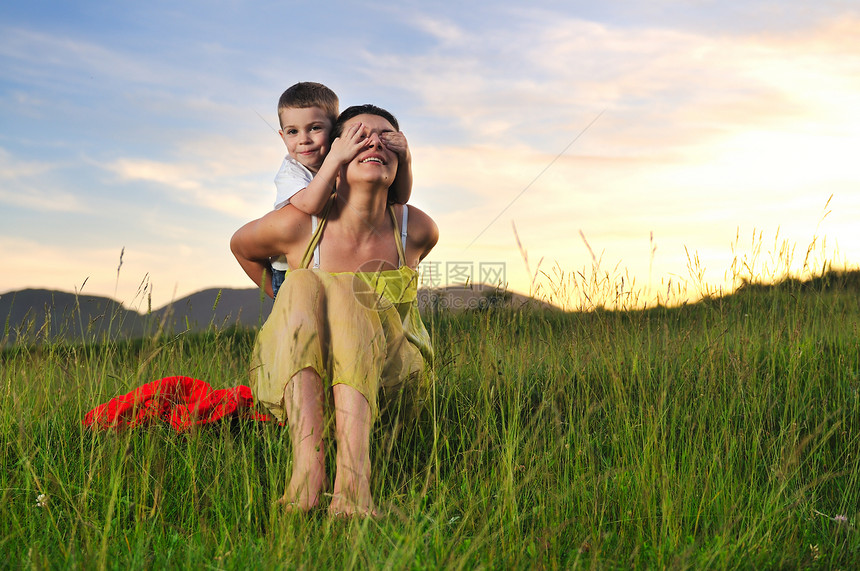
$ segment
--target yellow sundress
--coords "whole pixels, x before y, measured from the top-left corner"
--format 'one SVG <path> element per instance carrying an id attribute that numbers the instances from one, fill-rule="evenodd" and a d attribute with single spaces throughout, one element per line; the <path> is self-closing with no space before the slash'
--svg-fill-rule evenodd
<path id="1" fill-rule="evenodd" d="M 300 269 L 287 271 L 270 315 L 257 337 L 253 354 L 251 387 L 254 397 L 281 421 L 285 421 L 284 388 L 293 376 L 304 368 L 311 367 L 319 374 L 326 387 L 343 383 L 357 389 L 368 401 L 374 419 L 379 415 L 379 394 L 385 403 L 404 394 L 420 402 L 426 396 L 430 375 L 425 373 L 425 360 L 431 363 L 433 354 L 429 335 L 419 315 L 417 299 L 418 272 L 406 265 L 404 249 L 393 208 L 389 206 L 400 264 L 398 269 L 375 272 L 347 272 L 331 273 L 308 267 L 326 221 L 324 212 L 305 252 Z"/>

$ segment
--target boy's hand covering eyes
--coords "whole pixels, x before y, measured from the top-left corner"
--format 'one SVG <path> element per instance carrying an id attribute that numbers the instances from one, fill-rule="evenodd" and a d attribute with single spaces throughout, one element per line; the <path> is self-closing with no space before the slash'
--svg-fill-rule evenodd
<path id="1" fill-rule="evenodd" d="M 344 165 L 352 160 L 366 147 L 370 144 L 370 139 L 364 137 L 361 123 L 355 123 L 348 128 L 347 132 L 333 141 L 328 155 L 339 164 Z"/>
<path id="2" fill-rule="evenodd" d="M 406 157 L 409 151 L 408 144 L 405 135 L 400 131 L 383 132 L 380 137 L 385 146 L 402 158 Z"/>

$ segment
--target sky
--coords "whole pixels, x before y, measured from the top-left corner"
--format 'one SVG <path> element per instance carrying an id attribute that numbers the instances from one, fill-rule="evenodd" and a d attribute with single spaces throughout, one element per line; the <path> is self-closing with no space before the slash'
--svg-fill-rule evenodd
<path id="1" fill-rule="evenodd" d="M 860 167 L 855 159 L 860 141 L 860 2 L 831 0 L 556 1 L 440 3 L 423 1 L 294 3 L 229 1 L 146 2 L 36 1 L 0 4 L 0 294 L 29 287 L 111 296 L 134 309 L 155 308 L 207 287 L 252 287 L 228 249 L 232 232 L 273 208 L 275 175 L 286 150 L 276 132 L 278 96 L 296 81 L 319 81 L 338 93 L 342 107 L 371 102 L 395 113 L 413 153 L 414 186 L 410 203 L 428 213 L 439 225 L 441 239 L 420 270 L 425 285 L 491 282 L 571 308 L 587 303 L 637 305 L 693 300 L 705 292 L 727 293 L 741 280 L 820 271 L 825 266 L 856 268 L 860 262 Z"/>

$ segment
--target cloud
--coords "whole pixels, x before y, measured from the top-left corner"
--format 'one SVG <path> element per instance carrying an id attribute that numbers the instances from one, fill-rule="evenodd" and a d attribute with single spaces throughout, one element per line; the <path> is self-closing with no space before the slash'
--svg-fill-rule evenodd
<path id="1" fill-rule="evenodd" d="M 430 26 L 444 29 L 444 41 L 427 53 L 368 58 L 367 69 L 378 78 L 398 76 L 425 113 L 455 120 L 460 130 L 451 134 L 466 142 L 495 141 L 502 145 L 527 143 L 546 152 L 566 138 L 560 134 L 574 132 L 604 107 L 608 111 L 598 130 L 612 129 L 613 143 L 619 136 L 629 141 L 614 148 L 615 153 L 685 145 L 719 135 L 719 129 L 765 125 L 817 116 L 826 111 L 826 102 L 857 90 L 858 44 L 848 45 L 846 39 L 860 32 L 860 20 L 824 24 L 819 28 L 787 37 L 754 35 L 740 36 L 710 35 L 674 29 L 616 27 L 543 11 L 522 12 L 515 21 L 472 35 L 451 22 Z M 425 31 L 429 25 L 419 18 L 417 26 Z"/>
<path id="2" fill-rule="evenodd" d="M 52 175 L 66 165 L 62 164 L 27 160 L 14 155 L 5 149 L 0 148 L 0 203 L 37 211 L 76 212 L 84 212 L 88 210 L 76 196 L 59 187 Z"/>
<path id="3" fill-rule="evenodd" d="M 423 171 L 427 181 L 454 171 L 462 186 L 478 193 L 497 184 L 483 184 L 468 172 L 475 169 L 483 181 L 488 172 L 539 171 L 532 158 L 546 164 L 604 107 L 607 113 L 569 151 L 570 156 L 606 161 L 604 169 L 671 169 L 721 163 L 721 156 L 743 147 L 750 164 L 725 172 L 732 177 L 749 176 L 757 154 L 774 165 L 751 175 L 765 179 L 777 173 L 781 181 L 790 182 L 802 160 L 801 152 L 829 165 L 827 170 L 850 178 L 847 144 L 840 151 L 838 142 L 857 141 L 860 136 L 860 111 L 854 102 L 860 89 L 860 45 L 845 40 L 860 33 L 860 19 L 825 23 L 813 29 L 784 35 L 711 36 L 674 30 L 620 28 L 540 12 L 526 13 L 508 27 L 477 36 L 446 31 L 446 42 L 428 54 L 416 56 L 391 55 L 378 63 L 388 73 L 403 74 L 415 100 L 422 101 L 425 112 L 460 124 L 451 141 L 433 141 L 449 161 Z M 775 171 L 781 155 L 785 164 Z M 817 176 L 811 169 L 803 177 Z"/>
<path id="4" fill-rule="evenodd" d="M 151 183 L 161 194 L 179 202 L 190 204 L 243 218 L 257 217 L 265 213 L 261 200 L 251 192 L 241 192 L 242 188 L 250 190 L 254 185 L 233 177 L 229 180 L 220 179 L 202 165 L 191 163 L 181 164 L 142 159 L 125 158 L 104 165 L 105 168 L 115 174 L 119 183 L 140 182 Z"/>
<path id="5" fill-rule="evenodd" d="M 21 112 L 38 118 L 58 117 L 52 125 L 81 130 L 83 135 L 99 131 L 101 136 L 115 136 L 120 122 L 127 129 L 136 129 L 139 135 L 150 132 L 155 124 L 165 132 L 192 124 L 204 127 L 231 124 L 231 128 L 256 119 L 251 108 L 261 100 L 262 88 L 246 80 L 246 74 L 256 78 L 252 67 L 234 51 L 184 35 L 153 42 L 151 38 L 140 38 L 130 33 L 131 41 L 121 42 L 107 34 L 91 33 L 66 27 L 59 33 L 49 33 L 34 27 L 0 26 L 0 80 L 13 86 L 14 102 Z M 277 97 L 266 92 L 266 101 Z M 146 42 L 143 50 L 137 42 Z M 84 119 L 80 125 L 76 119 Z"/>
<path id="6" fill-rule="evenodd" d="M 7 68 L 3 75 L 19 82 L 40 85 L 46 87 L 59 80 L 65 89 L 84 86 L 90 87 L 94 78 L 103 81 L 109 77 L 127 82 L 159 83 L 163 81 L 164 75 L 144 62 L 140 57 L 130 56 L 93 42 L 21 28 L 3 26 L 0 32 L 4 38 L 0 46 L 0 57 L 6 62 Z"/>
<path id="7" fill-rule="evenodd" d="M 115 276 L 120 254 L 119 250 L 81 248 L 68 244 L 48 244 L 26 239 L 8 236 L 0 236 L 0 247 L 4 252 L 4 263 L 7 267 L 14 268 L 14 272 L 4 272 L 0 281 L 0 291 L 5 291 L 30 287 L 53 287 L 66 291 L 72 291 L 88 279 L 89 272 L 95 271 L 103 274 L 94 281 L 103 282 L 105 277 L 110 278 L 111 273 Z M 50 260 L 50 271 L 46 271 L 46 262 Z M 103 286 L 99 291 L 106 291 Z"/>
<path id="8" fill-rule="evenodd" d="M 274 198 L 274 187 L 272 180 L 283 155 L 274 139 L 254 142 L 234 140 L 225 136 L 201 136 L 192 140 L 175 141 L 168 153 L 170 159 L 123 157 L 99 165 L 112 174 L 119 183 L 146 182 L 161 195 L 176 201 L 223 213 L 242 220 L 255 219 L 271 209 Z"/>
<path id="9" fill-rule="evenodd" d="M 0 292 L 36 287 L 111 296 L 129 307 L 146 310 L 146 296 L 151 295 L 154 309 L 174 299 L 221 283 L 227 286 L 254 287 L 231 257 L 226 241 L 216 241 L 206 245 L 172 242 L 127 248 L 82 247 L 77 244 L 47 244 L 32 240 L 0 235 L 0 248 L 4 253 L 4 266 L 15 270 L 0 273 Z M 50 271 L 46 271 L 46 261 L 50 261 Z"/>
<path id="10" fill-rule="evenodd" d="M 446 19 L 425 14 L 408 14 L 408 24 L 427 34 L 438 42 L 449 45 L 461 43 L 465 38 L 465 32 L 461 27 Z"/>
<path id="11" fill-rule="evenodd" d="M 64 90 L 73 91 L 85 90 L 90 93 L 94 88 L 94 80 L 98 80 L 98 90 L 104 90 L 107 84 L 114 82 L 126 85 L 175 87 L 208 84 L 210 79 L 218 76 L 204 71 L 194 66 L 183 65 L 180 60 L 168 58 L 159 44 L 152 45 L 148 50 L 135 50 L 130 46 L 126 48 L 117 43 L 113 45 L 71 35 L 49 33 L 26 27 L 0 26 L 0 60 L 5 61 L 4 77 L 25 84 L 37 85 L 44 88 L 62 85 Z"/>

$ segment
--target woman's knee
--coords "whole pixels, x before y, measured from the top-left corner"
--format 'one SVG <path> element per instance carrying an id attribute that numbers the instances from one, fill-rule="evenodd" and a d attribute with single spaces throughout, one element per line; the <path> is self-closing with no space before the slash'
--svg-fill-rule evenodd
<path id="1" fill-rule="evenodd" d="M 272 311 L 273 314 L 280 314 L 281 318 L 288 329 L 292 327 L 300 325 L 304 326 L 309 321 L 317 322 L 322 314 L 325 300 L 324 289 L 319 277 L 309 270 L 296 270 L 288 273 L 280 289 Z"/>
<path id="2" fill-rule="evenodd" d="M 315 295 L 323 289 L 320 277 L 314 271 L 306 269 L 298 269 L 287 273 L 281 286 L 281 290 L 289 291 L 291 296 L 311 295 Z"/>

